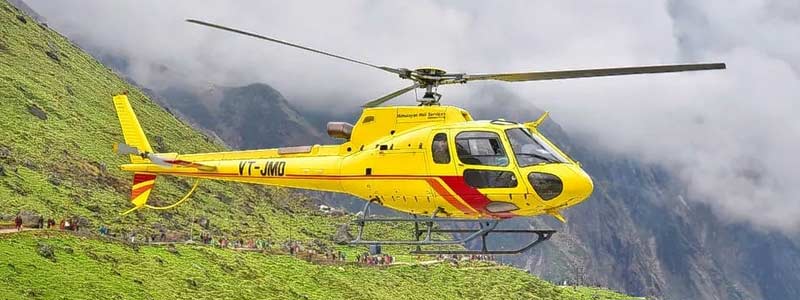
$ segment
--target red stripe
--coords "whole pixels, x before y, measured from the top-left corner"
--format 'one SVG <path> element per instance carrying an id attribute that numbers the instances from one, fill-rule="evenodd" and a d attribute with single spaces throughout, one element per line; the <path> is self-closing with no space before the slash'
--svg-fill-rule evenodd
<path id="1" fill-rule="evenodd" d="M 142 182 L 150 180 L 154 180 L 156 177 L 157 176 L 153 174 L 141 173 L 135 173 L 134 176 L 133 180 L 133 184 L 135 185 Z"/>
<path id="2" fill-rule="evenodd" d="M 143 186 L 136 189 L 133 189 L 131 193 L 131 199 L 134 199 L 142 193 L 152 188 L 154 184 L 150 184 Z"/>
<path id="3" fill-rule="evenodd" d="M 436 178 L 441 176 L 404 175 L 295 175 L 287 174 L 283 176 L 254 176 L 240 175 L 236 173 L 200 172 L 159 172 L 159 174 L 167 174 L 179 176 L 202 176 L 225 177 L 261 178 L 278 179 L 309 179 L 332 180 L 342 180 L 375 179 L 421 179 Z"/>
<path id="4" fill-rule="evenodd" d="M 474 212 L 473 210 L 466 206 L 462 203 L 456 198 L 447 191 L 437 180 L 433 178 L 425 179 L 429 184 L 438 194 L 452 205 L 461 211 L 466 214 L 473 214 Z"/>
<path id="5" fill-rule="evenodd" d="M 440 178 L 447 184 L 449 188 L 455 192 L 460 197 L 470 206 L 485 215 L 489 215 L 504 218 L 509 218 L 514 216 L 514 214 L 509 212 L 501 213 L 493 213 L 486 210 L 486 206 L 492 201 L 486 197 L 486 196 L 475 188 L 467 184 L 463 176 L 441 176 Z"/>

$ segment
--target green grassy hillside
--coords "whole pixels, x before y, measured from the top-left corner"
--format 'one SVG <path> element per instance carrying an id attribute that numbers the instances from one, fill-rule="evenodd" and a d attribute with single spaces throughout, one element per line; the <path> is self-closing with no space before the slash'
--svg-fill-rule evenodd
<path id="1" fill-rule="evenodd" d="M 0 214 L 12 215 L 21 210 L 34 212 L 57 219 L 74 216 L 86 218 L 94 228 L 102 224 L 120 230 L 153 231 L 153 224 L 175 230 L 186 230 L 191 223 L 192 216 L 208 218 L 213 232 L 242 235 L 259 235 L 277 239 L 326 237 L 333 233 L 335 220 L 306 213 L 309 200 L 284 190 L 226 183 L 204 182 L 188 204 L 176 210 L 163 212 L 143 211 L 127 217 L 119 217 L 118 213 L 129 207 L 128 198 L 132 175 L 119 171 L 117 166 L 127 162 L 127 158 L 112 154 L 111 145 L 122 140 L 120 129 L 111 101 L 112 94 L 128 91 L 132 104 L 151 142 L 158 151 L 190 153 L 225 150 L 223 146 L 211 143 L 207 138 L 176 118 L 148 99 L 139 91 L 58 34 L 26 17 L 4 2 L 0 2 L 0 119 L 0 163 L 6 175 L 0 175 Z M 180 198 L 189 187 L 187 181 L 165 177 L 158 180 L 151 201 L 157 204 L 167 204 Z"/>
<path id="2" fill-rule="evenodd" d="M 0 217 L 8 218 L 22 211 L 54 218 L 80 218 L 90 237 L 80 237 L 53 231 L 0 234 L 0 299 L 31 298 L 95 299 L 246 298 L 345 299 L 441 299 L 479 296 L 487 298 L 554 298 L 569 299 L 598 293 L 608 298 L 621 297 L 610 292 L 581 288 L 559 288 L 517 270 L 505 267 L 482 269 L 441 266 L 400 266 L 383 269 L 354 266 L 319 266 L 288 256 L 238 252 L 202 246 L 179 246 L 175 248 L 129 246 L 91 234 L 103 224 L 114 232 L 135 232 L 141 236 L 163 228 L 173 233 L 200 232 L 199 219 L 208 220 L 207 231 L 218 237 L 223 236 L 265 238 L 277 243 L 287 240 L 320 240 L 328 245 L 337 225 L 348 221 L 348 217 L 334 218 L 312 212 L 311 200 L 287 190 L 229 183 L 205 182 L 188 203 L 172 211 L 142 211 L 126 216 L 117 214 L 129 207 L 128 198 L 132 177 L 116 168 L 128 159 L 112 154 L 111 145 L 123 139 L 110 99 L 113 94 L 127 91 L 146 133 L 157 151 L 186 153 L 225 150 L 151 101 L 139 91 L 55 32 L 23 15 L 4 0 L 0 0 Z M 162 176 L 150 201 L 162 205 L 178 199 L 190 186 L 183 180 Z M 388 237 L 400 238 L 404 232 L 390 224 L 372 230 Z"/>

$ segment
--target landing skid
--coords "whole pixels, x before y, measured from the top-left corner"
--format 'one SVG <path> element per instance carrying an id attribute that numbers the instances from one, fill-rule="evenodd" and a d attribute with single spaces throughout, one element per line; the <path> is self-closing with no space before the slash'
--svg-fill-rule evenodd
<path id="1" fill-rule="evenodd" d="M 550 239 L 556 230 L 515 229 L 497 229 L 498 224 L 503 220 L 491 219 L 467 219 L 439 218 L 435 216 L 441 211 L 436 211 L 429 217 L 420 218 L 413 214 L 411 218 L 369 218 L 369 207 L 373 201 L 369 201 L 364 207 L 360 216 L 353 222 L 358 228 L 358 233 L 355 239 L 349 242 L 350 245 L 406 245 L 417 246 L 411 253 L 415 254 L 500 254 L 517 254 L 528 250 L 540 243 Z M 364 240 L 363 235 L 365 226 L 369 223 L 380 223 L 382 222 L 409 222 L 414 224 L 413 234 L 414 240 Z M 523 246 L 515 249 L 488 249 L 486 238 L 490 234 L 518 234 L 523 235 L 536 234 L 536 238 Z M 451 245 L 464 245 L 474 240 L 480 240 L 480 250 L 450 250 L 441 248 Z M 464 238 L 442 239 L 433 239 L 433 233 L 466 234 Z M 443 228 L 443 223 L 477 224 L 479 228 Z M 422 246 L 435 247 L 440 249 L 423 249 Z"/>

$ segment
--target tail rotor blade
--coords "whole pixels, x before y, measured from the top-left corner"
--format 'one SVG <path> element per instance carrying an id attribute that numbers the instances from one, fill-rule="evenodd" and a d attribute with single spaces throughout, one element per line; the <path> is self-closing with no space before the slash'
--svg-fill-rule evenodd
<path id="1" fill-rule="evenodd" d="M 114 145 L 114 150 L 117 154 L 124 155 L 130 154 L 131 155 L 140 155 L 141 151 L 140 151 L 136 148 L 123 143 L 118 143 Z"/>

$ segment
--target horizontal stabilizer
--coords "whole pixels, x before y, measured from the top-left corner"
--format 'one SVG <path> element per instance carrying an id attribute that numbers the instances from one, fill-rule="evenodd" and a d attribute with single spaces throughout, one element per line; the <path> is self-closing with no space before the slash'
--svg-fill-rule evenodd
<path id="1" fill-rule="evenodd" d="M 132 146 L 122 143 L 118 143 L 113 146 L 115 153 L 122 155 L 129 155 L 138 156 L 144 159 L 146 159 L 155 164 L 167 168 L 176 166 L 183 167 L 189 167 L 196 168 L 203 171 L 216 171 L 217 167 L 195 162 L 166 157 L 161 157 L 163 155 L 169 156 L 169 154 L 156 154 L 142 151 Z M 176 153 L 171 155 L 175 157 Z"/>
<path id="2" fill-rule="evenodd" d="M 163 159 L 164 162 L 171 165 L 177 166 L 197 168 L 198 170 L 207 171 L 216 171 L 217 169 L 215 166 L 207 165 L 200 163 L 182 160 L 177 159 L 171 160 L 167 159 Z"/>

